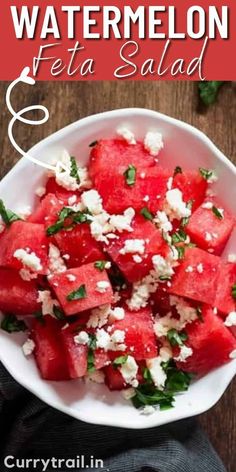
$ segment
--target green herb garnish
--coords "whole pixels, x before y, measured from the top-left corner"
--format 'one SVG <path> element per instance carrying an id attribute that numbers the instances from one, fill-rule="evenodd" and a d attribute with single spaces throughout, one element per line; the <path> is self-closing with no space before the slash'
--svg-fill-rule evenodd
<path id="1" fill-rule="evenodd" d="M 181 222 L 181 226 L 184 227 L 189 223 L 189 218 L 191 217 L 184 217 Z M 187 208 L 191 210 L 194 202 L 193 200 L 189 200 L 186 205 Z"/>
<path id="2" fill-rule="evenodd" d="M 173 395 L 167 392 L 158 390 L 154 385 L 146 384 L 141 385 L 135 389 L 136 395 L 132 398 L 132 402 L 135 408 L 141 408 L 147 405 L 157 406 L 158 405 L 161 410 L 171 408 L 173 407 L 174 399 Z"/>
<path id="3" fill-rule="evenodd" d="M 221 220 L 223 219 L 223 212 L 215 206 L 213 206 L 212 209 L 212 211 L 217 218 Z"/>
<path id="4" fill-rule="evenodd" d="M 186 341 L 188 338 L 187 334 L 183 331 L 182 332 L 178 332 L 176 329 L 172 328 L 167 333 L 167 338 L 172 346 L 182 346 L 184 341 Z"/>
<path id="5" fill-rule="evenodd" d="M 99 260 L 100 261 L 96 261 L 94 264 L 94 267 L 101 271 L 102 272 L 105 268 L 107 261 Z"/>
<path id="6" fill-rule="evenodd" d="M 136 168 L 132 165 L 130 164 L 126 170 L 123 175 L 124 175 L 127 185 L 132 186 L 135 184 L 136 178 Z"/>
<path id="7" fill-rule="evenodd" d="M 1 329 L 9 333 L 18 332 L 27 330 L 27 327 L 24 321 L 22 320 L 18 320 L 15 315 L 11 314 L 9 314 L 4 317 L 1 322 Z"/>
<path id="8" fill-rule="evenodd" d="M 171 276 L 169 275 L 160 275 L 159 278 L 160 281 L 167 281 L 171 280 Z"/>
<path id="9" fill-rule="evenodd" d="M 213 176 L 214 178 L 215 174 L 214 170 L 202 168 L 199 168 L 199 171 L 202 177 L 207 181 L 209 181 Z"/>
<path id="10" fill-rule="evenodd" d="M 129 355 L 122 355 L 124 356 L 120 356 L 116 358 L 113 362 L 113 366 L 116 367 L 121 366 L 119 365 L 123 365 L 127 362 L 128 356 Z"/>
<path id="11" fill-rule="evenodd" d="M 93 334 L 89 334 L 89 343 L 88 345 L 90 349 L 94 350 L 96 349 L 96 345 L 97 341 L 96 340 L 96 336 Z"/>
<path id="12" fill-rule="evenodd" d="M 87 361 L 87 371 L 90 372 L 90 373 L 95 371 L 96 370 L 95 367 L 95 361 L 94 354 L 93 350 L 90 349 L 88 352 Z"/>
<path id="13" fill-rule="evenodd" d="M 169 371 L 165 387 L 167 391 L 176 393 L 186 391 L 188 390 L 192 377 L 191 375 L 183 371 L 174 368 Z"/>
<path id="14" fill-rule="evenodd" d="M 62 230 L 66 230 L 71 229 L 77 224 L 88 223 L 90 223 L 90 219 L 88 217 L 89 213 L 87 209 L 83 212 L 79 211 L 76 211 L 71 208 L 67 207 L 63 207 L 61 211 L 60 211 L 58 215 L 58 219 L 55 224 L 54 224 L 47 228 L 46 232 L 48 237 L 55 234 Z M 65 220 L 70 217 L 71 222 L 69 225 L 65 225 Z"/>
<path id="15" fill-rule="evenodd" d="M 140 212 L 144 218 L 150 221 L 152 221 L 154 217 L 152 213 L 149 211 L 147 207 L 143 207 L 145 208 L 142 208 Z"/>
<path id="16" fill-rule="evenodd" d="M 86 293 L 86 288 L 84 284 L 77 289 L 73 291 L 69 294 L 68 294 L 66 298 L 68 301 L 72 301 L 79 300 L 85 298 L 86 298 L 87 294 Z"/>
<path id="17" fill-rule="evenodd" d="M 55 317 L 59 320 L 65 320 L 66 318 L 64 313 L 62 309 L 59 307 L 55 305 L 53 307 L 53 312 Z"/>
<path id="18" fill-rule="evenodd" d="M 236 299 L 236 285 L 235 283 L 232 287 L 231 293 L 233 298 Z"/>
<path id="19" fill-rule="evenodd" d="M 182 168 L 180 166 L 176 166 L 176 167 L 174 171 L 174 175 L 173 173 L 174 176 L 178 174 L 181 174 L 182 172 Z"/>
<path id="20" fill-rule="evenodd" d="M 202 101 L 207 106 L 215 102 L 220 88 L 224 82 L 222 81 L 202 81 L 204 82 L 199 82 L 198 86 L 199 90 L 199 94 Z"/>
<path id="21" fill-rule="evenodd" d="M 183 229 L 180 229 L 172 235 L 172 244 L 175 244 L 181 242 L 185 242 L 187 237 L 187 235 Z"/>
<path id="22" fill-rule="evenodd" d="M 9 227 L 14 221 L 21 220 L 21 218 L 16 214 L 10 210 L 6 209 L 5 204 L 4 206 L 3 200 L 0 200 L 0 216 L 1 216 L 4 223 Z"/>
<path id="23" fill-rule="evenodd" d="M 80 183 L 80 178 L 79 176 L 77 163 L 75 157 L 72 157 L 71 155 L 70 159 L 71 165 L 70 176 L 76 179 L 77 183 Z"/>
<path id="24" fill-rule="evenodd" d="M 178 253 L 178 259 L 183 259 L 185 254 L 185 247 L 183 246 L 176 246 L 176 249 Z"/>

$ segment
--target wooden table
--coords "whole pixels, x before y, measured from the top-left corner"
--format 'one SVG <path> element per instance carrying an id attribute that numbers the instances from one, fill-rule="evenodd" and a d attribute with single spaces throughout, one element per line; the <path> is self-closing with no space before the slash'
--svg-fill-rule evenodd
<path id="1" fill-rule="evenodd" d="M 127 107 L 143 107 L 153 109 L 183 120 L 194 125 L 206 133 L 225 154 L 236 163 L 236 90 L 231 83 L 226 84 L 222 89 L 217 103 L 209 108 L 205 113 L 199 111 L 196 83 L 186 82 L 150 82 L 146 83 L 132 82 L 101 82 L 93 83 L 71 82 L 54 83 L 53 82 L 38 83 L 35 87 L 24 85 L 19 87 L 14 93 L 13 102 L 16 110 L 34 104 L 44 104 L 50 111 L 51 118 L 48 123 L 42 126 L 35 127 L 23 125 L 16 125 L 15 137 L 17 142 L 26 150 L 44 137 L 66 125 L 82 117 L 106 110 Z M 236 382 L 233 382 L 220 402 L 209 412 L 200 416 L 200 421 L 223 461 L 228 472 L 235 472 L 236 466 Z M 5 105 L 4 97 L 7 83 L 0 82 L 0 108 L 1 112 L 0 141 L 1 164 L 0 171 L 1 178 L 19 158 L 10 145 L 7 134 L 7 127 L 10 116 Z"/>

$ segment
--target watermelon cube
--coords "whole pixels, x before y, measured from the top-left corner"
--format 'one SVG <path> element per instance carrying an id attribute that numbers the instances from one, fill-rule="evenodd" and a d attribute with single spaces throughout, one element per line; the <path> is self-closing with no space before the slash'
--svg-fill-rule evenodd
<path id="1" fill-rule="evenodd" d="M 50 380 L 66 380 L 70 379 L 69 371 L 64 350 L 63 347 L 60 333 L 62 325 L 59 321 L 48 315 L 43 318 L 43 323 L 37 320 L 34 320 L 33 328 L 31 334 L 36 346 L 34 352 L 35 359 L 43 379 Z"/>
<path id="2" fill-rule="evenodd" d="M 27 281 L 23 280 L 20 276 L 18 272 L 14 270 L 1 268 L 0 271 L 0 310 L 5 312 L 12 313 L 19 315 L 25 315 L 32 314 L 39 309 L 39 303 L 37 302 L 38 294 L 37 288 L 35 280 Z"/>
<path id="3" fill-rule="evenodd" d="M 169 288 L 169 293 L 181 296 L 205 303 L 214 306 L 214 304 L 218 287 L 218 280 L 219 272 L 221 269 L 221 259 L 217 256 L 208 253 L 198 248 L 188 248 L 185 253 L 185 257 L 179 267 L 177 267 L 176 272 L 172 279 L 171 285 Z"/>
<path id="4" fill-rule="evenodd" d="M 84 264 L 98 260 L 102 260 L 106 259 L 102 252 L 101 248 L 98 242 L 91 236 L 89 224 L 83 223 L 79 224 L 71 230 L 63 230 L 59 232 L 55 235 L 55 239 L 56 243 L 60 250 L 62 254 L 69 255 L 67 262 L 68 268 L 77 267 Z"/>
<path id="5" fill-rule="evenodd" d="M 177 362 L 178 367 L 188 372 L 192 372 L 200 376 L 207 373 L 213 369 L 222 365 L 230 361 L 230 354 L 236 347 L 236 340 L 228 328 L 226 328 L 221 318 L 214 314 L 212 308 L 208 306 L 204 306 L 202 312 L 203 322 L 199 320 L 187 325 L 185 329 L 188 336 L 187 345 L 192 348 L 193 354 L 187 358 L 185 362 Z"/>
<path id="6" fill-rule="evenodd" d="M 43 224 L 35 224 L 30 222 L 20 221 L 16 221 L 5 231 L 1 239 L 0 254 L 0 266 L 9 268 L 20 269 L 24 266 L 23 262 L 13 255 L 19 248 L 27 252 L 27 253 L 35 255 L 39 260 L 38 262 L 42 269 L 32 267 L 33 271 L 39 274 L 47 274 L 47 259 L 48 241 L 45 234 L 45 230 Z"/>
<path id="7" fill-rule="evenodd" d="M 66 189 L 58 184 L 57 183 L 54 177 L 52 177 L 48 179 L 45 189 L 46 189 L 46 194 L 54 194 L 58 199 L 62 201 L 66 204 L 68 204 L 68 198 L 69 198 L 74 195 L 79 195 L 79 192 L 77 191 L 70 191 Z"/>
<path id="8" fill-rule="evenodd" d="M 165 257 L 169 251 L 169 248 L 167 244 L 164 240 L 161 233 L 153 224 L 153 223 L 147 220 L 142 216 L 138 215 L 133 220 L 131 225 L 133 230 L 132 232 L 125 231 L 119 234 L 119 239 L 113 239 L 106 248 L 108 253 L 111 258 L 117 265 L 128 281 L 133 282 L 138 281 L 148 274 L 153 267 L 152 258 L 154 255 L 159 254 Z M 134 245 L 133 252 L 127 252 L 133 248 L 128 246 L 132 245 L 133 240 L 135 245 L 135 240 L 137 246 L 138 240 L 140 245 L 140 252 L 143 247 L 143 253 L 139 252 L 135 252 L 135 247 Z"/>
<path id="9" fill-rule="evenodd" d="M 109 365 L 111 361 L 110 360 L 108 353 L 103 350 L 104 349 L 99 348 L 94 351 L 94 365 L 96 369 L 97 370 L 101 369 L 106 366 Z"/>
<path id="10" fill-rule="evenodd" d="M 200 172 L 192 171 L 185 172 L 176 174 L 173 179 L 173 188 L 178 188 L 182 192 L 184 201 L 187 202 L 191 200 L 194 202 L 192 207 L 193 211 L 199 207 L 203 201 L 205 197 L 207 188 L 207 181 L 201 176 Z"/>
<path id="11" fill-rule="evenodd" d="M 111 365 L 104 367 L 105 381 L 105 382 L 108 388 L 112 391 L 119 391 L 124 389 L 127 388 L 127 384 L 125 382 L 121 373 L 118 368 L 116 368 Z"/>
<path id="12" fill-rule="evenodd" d="M 43 198 L 39 204 L 36 209 L 28 219 L 29 222 L 34 223 L 39 223 L 44 225 L 47 227 L 55 223 L 58 218 L 58 214 L 63 207 L 64 203 L 59 201 L 57 197 L 53 194 L 50 193 Z"/>
<path id="13" fill-rule="evenodd" d="M 74 323 L 66 328 L 61 330 L 61 335 L 66 357 L 70 375 L 71 378 L 78 378 L 82 377 L 87 373 L 87 368 L 88 346 L 81 344 L 76 344 L 74 337 L 82 330 L 78 325 L 80 323 Z"/>
<path id="14" fill-rule="evenodd" d="M 125 351 L 111 351 L 109 355 L 113 358 L 126 354 L 133 356 L 138 361 L 152 358 L 157 356 L 157 340 L 154 331 L 154 325 L 151 310 L 147 308 L 134 312 L 130 311 L 125 308 L 125 315 L 123 319 L 113 323 L 110 333 L 114 333 L 115 330 L 125 331 L 125 336 L 124 343 L 126 347 Z"/>
<path id="15" fill-rule="evenodd" d="M 214 302 L 214 306 L 218 308 L 221 312 L 226 315 L 232 311 L 236 311 L 236 299 L 232 295 L 232 288 L 236 283 L 236 264 L 230 263 L 223 263 L 222 261 L 221 267 L 219 273 L 217 288 L 215 301 Z"/>
<path id="16" fill-rule="evenodd" d="M 102 305 L 113 302 L 113 292 L 106 271 L 101 271 L 95 267 L 93 263 L 88 263 L 90 264 L 83 265 L 77 268 L 70 269 L 62 273 L 58 273 L 49 278 L 49 283 L 56 295 L 66 315 L 72 315 Z"/>
<path id="17" fill-rule="evenodd" d="M 90 156 L 89 172 L 92 179 L 95 182 L 101 173 L 106 173 L 109 169 L 113 169 L 114 173 L 123 174 L 129 165 L 131 164 L 139 169 L 146 167 L 155 166 L 155 159 L 145 150 L 143 143 L 139 142 L 134 145 L 129 145 L 125 140 L 119 139 L 101 139 L 92 149 Z"/>
<path id="18" fill-rule="evenodd" d="M 127 183 L 122 171 L 120 174 L 118 170 L 113 171 L 111 167 L 110 169 L 102 172 L 96 176 L 94 186 L 103 199 L 103 207 L 110 213 L 120 213 L 129 207 L 132 207 L 139 212 L 144 207 L 148 207 L 151 212 L 156 213 L 157 210 L 162 209 L 167 189 L 167 184 L 171 174 L 169 171 L 158 166 L 156 167 L 143 168 L 142 170 L 137 170 L 134 185 L 130 186 Z"/>
<path id="19" fill-rule="evenodd" d="M 235 222 L 233 216 L 224 210 L 223 218 L 219 219 L 211 208 L 206 208 L 201 206 L 191 216 L 186 230 L 192 241 L 196 243 L 201 249 L 209 250 L 213 253 L 219 255 L 221 254 L 229 238 L 234 226 Z M 218 208 L 220 206 L 216 203 L 213 204 Z M 209 202 L 211 206 L 212 202 Z"/>

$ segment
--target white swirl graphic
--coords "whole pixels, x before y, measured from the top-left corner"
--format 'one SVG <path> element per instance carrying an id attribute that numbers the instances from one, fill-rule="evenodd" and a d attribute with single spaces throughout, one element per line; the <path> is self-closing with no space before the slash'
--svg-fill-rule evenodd
<path id="1" fill-rule="evenodd" d="M 6 93 L 6 103 L 9 110 L 13 117 L 9 123 L 8 128 L 8 135 L 12 145 L 22 156 L 28 159 L 32 162 L 42 167 L 55 171 L 55 167 L 49 164 L 40 161 L 23 150 L 16 142 L 13 135 L 13 127 L 16 121 L 35 126 L 43 124 L 47 122 L 49 118 L 49 114 L 48 110 L 45 106 L 39 105 L 28 106 L 17 112 L 13 109 L 11 102 L 11 93 L 14 87 L 20 82 L 22 82 L 31 85 L 35 85 L 35 80 L 29 76 L 30 69 L 29 67 L 25 67 L 18 78 L 13 81 L 9 86 Z M 35 120 L 31 120 L 23 117 L 24 114 L 31 111 L 41 111 L 45 114 L 42 119 Z"/>

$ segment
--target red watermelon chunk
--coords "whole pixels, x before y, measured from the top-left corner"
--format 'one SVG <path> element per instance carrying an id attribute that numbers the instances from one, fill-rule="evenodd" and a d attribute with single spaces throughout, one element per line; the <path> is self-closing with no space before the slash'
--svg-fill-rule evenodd
<path id="1" fill-rule="evenodd" d="M 72 378 L 78 378 L 82 377 L 86 374 L 87 370 L 87 366 L 88 346 L 81 344 L 76 344 L 74 337 L 79 333 L 78 324 L 77 322 L 72 324 L 66 328 L 61 330 L 61 335 L 64 348 L 68 365 L 70 376 Z"/>
<path id="2" fill-rule="evenodd" d="M 50 380 L 68 380 L 70 377 L 65 355 L 60 334 L 62 323 L 50 316 L 44 316 L 44 323 L 35 320 L 33 326 L 32 337 L 36 345 L 34 352 L 35 359 L 43 379 Z"/>
<path id="3" fill-rule="evenodd" d="M 69 198 L 74 195 L 78 195 L 80 193 L 77 191 L 70 191 L 66 189 L 58 184 L 57 183 L 54 177 L 50 177 L 52 178 L 49 178 L 46 184 L 46 194 L 53 194 L 60 200 L 67 204 Z"/>
<path id="4" fill-rule="evenodd" d="M 38 310 L 39 304 L 37 301 L 38 296 L 38 292 L 35 280 L 27 281 L 22 279 L 17 271 L 9 269 L 4 269 L 0 268 L 0 310 L 6 312 L 13 313 L 19 315 L 26 315 L 31 314 Z"/>
<path id="5" fill-rule="evenodd" d="M 230 263 L 222 263 L 219 273 L 217 289 L 216 294 L 216 298 L 214 302 L 214 306 L 218 308 L 221 312 L 227 315 L 229 313 L 236 310 L 236 299 L 233 298 L 232 293 L 232 288 L 236 283 L 236 264 Z"/>
<path id="6" fill-rule="evenodd" d="M 98 260 L 104 260 L 105 258 L 99 245 L 91 235 L 89 226 L 86 222 L 82 224 L 79 224 L 71 230 L 65 230 L 58 232 L 55 236 L 56 243 L 60 250 L 63 255 L 69 255 L 67 262 L 68 268 L 77 267 L 84 264 Z"/>
<path id="7" fill-rule="evenodd" d="M 118 391 L 128 387 L 124 380 L 122 375 L 118 368 L 116 368 L 111 365 L 110 365 L 104 368 L 105 379 L 105 382 L 108 388 L 112 391 Z"/>
<path id="8" fill-rule="evenodd" d="M 169 171 L 158 166 L 158 167 L 143 168 L 142 170 L 137 170 L 135 184 L 132 186 L 127 185 L 124 175 L 118 171 L 113 171 L 111 167 L 105 171 L 99 173 L 95 179 L 94 186 L 103 199 L 103 207 L 110 213 L 120 213 L 129 207 L 132 207 L 138 211 L 147 206 L 151 212 L 156 213 L 157 210 L 162 209 L 167 189 L 167 183 L 170 176 L 171 175 Z"/>
<path id="9" fill-rule="evenodd" d="M 95 268 L 93 262 L 64 272 L 55 274 L 49 279 L 49 283 L 54 291 L 66 315 L 72 315 L 87 310 L 91 309 L 104 304 L 111 303 L 113 299 L 113 293 L 112 288 L 105 270 L 101 272 L 99 269 Z M 67 297 L 76 291 L 81 293 L 80 294 L 78 299 L 70 300 Z M 104 282 L 108 285 L 103 291 L 99 291 L 99 282 Z"/>
<path id="10" fill-rule="evenodd" d="M 34 253 L 40 260 L 42 269 L 34 271 L 40 274 L 47 274 L 47 261 L 48 239 L 46 238 L 44 226 L 41 224 L 35 224 L 30 222 L 20 221 L 16 221 L 5 231 L 1 239 L 0 252 L 0 266 L 17 269 L 21 269 L 23 266 L 22 262 L 15 257 L 14 256 L 15 250 L 22 249 L 29 253 Z"/>
<path id="11" fill-rule="evenodd" d="M 148 274 L 153 267 L 152 258 L 154 255 L 159 254 L 165 257 L 169 250 L 167 243 L 163 239 L 161 232 L 149 221 L 142 216 L 136 216 L 132 223 L 133 232 L 124 232 L 119 235 L 119 239 L 112 240 L 106 248 L 109 255 L 126 277 L 128 281 L 133 282 L 141 279 Z M 126 240 L 141 240 L 144 244 L 145 254 L 140 254 L 139 252 L 122 254 L 122 250 L 124 249 Z M 138 256 L 138 261 L 140 257 L 142 262 L 136 262 L 136 256 Z"/>
<path id="12" fill-rule="evenodd" d="M 110 360 L 108 353 L 103 350 L 104 349 L 99 348 L 94 351 L 94 365 L 96 370 L 98 370 L 110 364 L 111 361 Z"/>
<path id="13" fill-rule="evenodd" d="M 137 144 L 133 145 L 128 144 L 125 140 L 119 139 L 101 139 L 92 149 L 90 156 L 89 173 L 94 182 L 100 174 L 109 170 L 107 169 L 113 169 L 117 173 L 123 174 L 130 163 L 140 169 L 144 167 L 155 166 L 155 160 L 144 147 L 143 143 L 139 142 Z"/>
<path id="14" fill-rule="evenodd" d="M 157 356 L 157 342 L 154 330 L 153 320 L 151 311 L 148 307 L 135 312 L 125 309 L 125 315 L 123 319 L 113 323 L 111 333 L 117 330 L 125 331 L 125 338 L 124 343 L 126 347 L 125 351 L 118 353 L 115 351 L 110 351 L 110 356 L 113 358 L 126 354 L 133 356 L 138 361 L 152 358 Z"/>
<path id="15" fill-rule="evenodd" d="M 193 354 L 187 358 L 185 362 L 177 362 L 178 367 L 188 372 L 192 372 L 198 375 L 204 375 L 213 369 L 222 365 L 230 361 L 230 354 L 236 347 L 236 340 L 230 331 L 224 325 L 223 321 L 218 316 L 214 314 L 212 308 L 204 305 L 202 312 L 204 322 L 196 321 L 186 326 L 185 330 L 188 336 L 188 340 L 186 344 L 193 349 Z"/>
<path id="16" fill-rule="evenodd" d="M 181 296 L 205 303 L 214 306 L 218 284 L 218 276 L 221 269 L 221 259 L 217 256 L 208 253 L 198 248 L 190 248 L 185 251 L 185 257 L 183 261 L 176 270 L 176 274 L 174 275 L 169 289 L 169 293 Z"/>
<path id="17" fill-rule="evenodd" d="M 44 225 L 47 227 L 55 223 L 58 218 L 58 214 L 63 207 L 64 206 L 64 202 L 60 202 L 56 196 L 50 193 L 43 198 L 39 204 L 36 209 L 28 219 L 29 222 L 34 223 L 39 223 Z"/>
<path id="18" fill-rule="evenodd" d="M 173 183 L 173 188 L 178 188 L 182 192 L 183 196 L 183 200 L 186 202 L 193 200 L 193 205 L 192 207 L 193 211 L 200 206 L 205 197 L 208 184 L 206 180 L 201 176 L 200 172 L 192 171 L 187 171 L 189 172 L 178 173 L 174 176 Z"/>
<path id="19" fill-rule="evenodd" d="M 201 249 L 209 250 L 213 253 L 219 255 L 221 254 L 229 238 L 234 226 L 235 221 L 233 217 L 229 213 L 224 210 L 223 217 L 221 220 L 215 214 L 212 209 L 208 209 L 201 206 L 194 212 L 190 218 L 189 223 L 186 230 L 192 241 L 196 243 Z M 215 203 L 213 204 L 217 207 L 215 208 L 222 207 Z"/>

